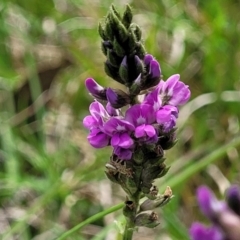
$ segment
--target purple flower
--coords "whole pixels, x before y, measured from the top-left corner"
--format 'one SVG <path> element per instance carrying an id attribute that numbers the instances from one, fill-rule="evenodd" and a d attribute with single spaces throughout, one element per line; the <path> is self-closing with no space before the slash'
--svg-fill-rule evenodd
<path id="1" fill-rule="evenodd" d="M 127 160 L 131 158 L 132 154 L 132 150 L 134 145 L 134 141 L 133 140 L 130 136 L 132 132 L 133 132 L 135 128 L 132 124 L 125 120 L 116 117 L 112 117 L 111 119 L 107 121 L 104 125 L 104 132 L 110 136 L 112 137 L 110 143 L 113 148 L 114 148 L 114 152 L 119 158 Z"/>
<path id="2" fill-rule="evenodd" d="M 178 109 L 176 107 L 169 105 L 165 105 L 158 110 L 156 114 L 156 119 L 157 123 L 161 125 L 163 129 L 164 132 L 169 132 L 176 124 L 176 120 L 178 116 Z"/>
<path id="3" fill-rule="evenodd" d="M 162 101 L 159 94 L 160 90 L 160 86 L 158 85 L 155 89 L 145 96 L 143 103 L 148 104 L 152 106 L 153 106 L 154 111 L 156 112 L 162 105 Z"/>
<path id="4" fill-rule="evenodd" d="M 127 149 L 119 147 L 115 147 L 113 151 L 114 154 L 116 155 L 121 159 L 126 160 L 130 160 L 132 158 L 133 150 L 134 149 Z"/>
<path id="5" fill-rule="evenodd" d="M 149 143 L 155 143 L 159 140 L 158 139 L 155 128 L 151 125 L 147 125 L 143 124 L 137 127 L 136 126 L 135 133 L 135 137 L 139 139 L 142 142 Z"/>
<path id="6" fill-rule="evenodd" d="M 164 105 L 168 104 L 170 105 L 177 106 L 185 104 L 189 99 L 190 97 L 190 91 L 187 85 L 180 81 L 179 82 L 180 76 L 179 74 L 175 74 L 168 78 L 166 82 L 162 81 L 159 83 L 161 87 L 160 92 Z"/>
<path id="7" fill-rule="evenodd" d="M 107 112 L 101 103 L 100 103 L 96 101 L 90 105 L 89 110 L 91 114 L 92 115 L 86 116 L 83 120 L 83 126 L 90 130 L 90 132 L 88 136 L 88 140 L 91 145 L 96 148 L 101 148 L 106 146 L 110 144 L 109 143 L 110 138 L 104 131 L 103 125 L 106 120 L 110 118 L 109 114 Z"/>
<path id="8" fill-rule="evenodd" d="M 198 188 L 197 192 L 197 196 L 200 208 L 204 215 L 208 217 L 209 219 L 214 221 L 219 213 L 225 210 L 226 209 L 226 205 L 224 202 L 220 201 L 217 200 L 215 196 L 209 188 L 205 186 L 202 186 Z"/>
<path id="9" fill-rule="evenodd" d="M 89 92 L 92 96 L 99 100 L 104 100 L 108 99 L 106 97 L 106 89 L 104 88 L 100 85 L 93 79 L 92 78 L 88 78 L 87 80 L 86 78 L 85 85 Z"/>
<path id="10" fill-rule="evenodd" d="M 125 120 L 129 121 L 131 123 L 136 127 L 141 125 L 144 124 L 153 124 L 151 123 L 155 122 L 155 114 L 151 105 L 145 104 L 138 104 L 134 105 L 127 110 L 125 116 Z"/>
<path id="11" fill-rule="evenodd" d="M 130 123 L 127 121 L 126 120 L 115 117 L 113 117 L 107 121 L 104 125 L 104 132 L 106 133 L 110 136 L 112 136 L 117 133 L 121 133 L 128 132 L 129 134 L 134 131 L 135 127 Z"/>
<path id="12" fill-rule="evenodd" d="M 155 121 L 155 113 L 152 106 L 147 104 L 137 104 L 129 108 L 126 112 L 125 119 L 131 123 L 135 126 L 135 134 L 134 132 L 135 137 L 146 143 L 150 143 L 157 142 L 157 134 L 155 129 L 152 125 Z"/>
<path id="13" fill-rule="evenodd" d="M 191 228 L 190 231 L 193 240 L 205 239 L 209 239 L 239 240 L 240 232 L 240 218 L 233 209 L 230 209 L 225 202 L 217 200 L 215 196 L 211 191 L 211 190 L 204 186 L 200 186 L 197 191 L 197 196 L 198 200 L 201 210 L 209 219 L 213 224 L 212 228 L 207 228 L 198 223 L 194 223 Z M 235 185 L 228 190 L 227 195 L 227 200 L 230 196 L 230 200 L 233 196 L 235 203 L 235 201 L 239 202 L 236 197 L 237 193 Z"/>
<path id="14" fill-rule="evenodd" d="M 225 239 L 220 229 L 214 226 L 210 227 L 207 227 L 203 225 L 200 223 L 193 223 L 190 229 L 190 235 L 192 240 L 223 240 Z"/>
<path id="15" fill-rule="evenodd" d="M 105 147 L 109 145 L 109 140 L 110 140 L 109 136 L 108 136 L 99 129 L 97 128 L 95 128 L 91 130 L 90 133 L 87 138 L 89 142 L 93 147 L 97 148 L 101 148 Z"/>

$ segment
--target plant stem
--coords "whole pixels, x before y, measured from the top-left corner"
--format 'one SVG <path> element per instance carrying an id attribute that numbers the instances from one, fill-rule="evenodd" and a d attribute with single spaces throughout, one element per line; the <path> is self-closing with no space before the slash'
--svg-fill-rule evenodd
<path id="1" fill-rule="evenodd" d="M 132 240 L 132 238 L 134 230 L 134 226 L 135 226 L 134 222 L 128 219 L 127 220 L 125 227 L 123 236 L 123 240 Z"/>
<path id="2" fill-rule="evenodd" d="M 123 240 L 132 240 L 133 233 L 135 229 L 135 222 L 134 222 L 138 209 L 139 203 L 141 192 L 139 191 L 132 196 L 130 198 L 133 202 L 133 206 L 134 206 L 132 214 L 130 217 L 126 217 L 126 223 L 123 235 Z"/>

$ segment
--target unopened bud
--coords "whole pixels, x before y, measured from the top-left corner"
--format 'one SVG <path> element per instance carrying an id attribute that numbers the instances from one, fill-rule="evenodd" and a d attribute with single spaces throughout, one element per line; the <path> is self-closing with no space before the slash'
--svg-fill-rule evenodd
<path id="1" fill-rule="evenodd" d="M 226 197 L 228 205 L 236 214 L 240 216 L 240 190 L 239 186 L 235 185 L 233 185 L 227 190 Z"/>
<path id="2" fill-rule="evenodd" d="M 126 8 L 123 14 L 122 21 L 122 22 L 127 29 L 130 25 L 132 21 L 133 16 L 131 8 L 129 5 L 126 5 Z"/>
<path id="3" fill-rule="evenodd" d="M 158 220 L 158 216 L 155 212 L 151 211 L 144 211 L 146 212 L 142 212 L 137 215 L 135 219 L 135 225 L 138 226 L 142 226 L 150 228 L 153 228 L 159 225 L 161 223 Z"/>
<path id="4" fill-rule="evenodd" d="M 86 79 L 85 83 L 86 87 L 91 95 L 95 98 L 99 100 L 107 101 L 105 100 L 107 100 L 106 93 L 106 89 L 98 84 L 94 79 L 90 78 L 89 78 L 87 79 Z"/>
<path id="5" fill-rule="evenodd" d="M 130 91 L 131 95 L 138 95 L 140 93 L 141 89 L 141 72 L 136 79 L 134 81 L 130 88 Z"/>
<path id="6" fill-rule="evenodd" d="M 158 197 L 154 200 L 152 200 L 148 199 L 141 204 L 140 209 L 141 211 L 152 210 L 159 207 L 162 207 L 168 203 L 171 199 L 173 197 L 171 188 L 168 186 L 165 191 L 164 194 L 157 196 Z"/>
<path id="7" fill-rule="evenodd" d="M 112 78 L 118 82 L 123 84 L 124 83 L 122 79 L 119 76 L 118 72 L 118 68 L 117 68 L 113 66 L 107 61 L 104 64 L 104 68 L 105 72 L 108 76 Z"/>
<path id="8" fill-rule="evenodd" d="M 124 57 L 120 65 L 119 70 L 119 75 L 124 82 L 128 82 L 129 76 L 129 71 L 127 61 L 127 56 L 124 56 Z"/>
<path id="9" fill-rule="evenodd" d="M 108 88 L 106 92 L 107 99 L 111 106 L 117 109 L 122 107 L 125 106 L 130 103 L 130 98 L 128 94 L 123 91 L 119 89 L 114 89 Z"/>

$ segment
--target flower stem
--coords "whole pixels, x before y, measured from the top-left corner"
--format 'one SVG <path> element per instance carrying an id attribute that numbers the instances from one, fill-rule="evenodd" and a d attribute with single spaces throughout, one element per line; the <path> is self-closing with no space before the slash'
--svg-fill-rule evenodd
<path id="1" fill-rule="evenodd" d="M 125 226 L 123 237 L 123 240 L 132 240 L 133 232 L 134 232 L 134 228 L 135 226 L 134 221 L 133 221 L 129 219 L 128 218 Z"/>
<path id="2" fill-rule="evenodd" d="M 134 221 L 138 210 L 140 197 L 141 193 L 140 191 L 139 191 L 129 198 L 132 200 L 132 205 L 135 207 L 133 207 L 131 216 L 126 217 L 126 223 L 123 235 L 123 240 L 132 240 L 132 238 L 135 228 L 135 221 Z M 125 204 L 127 205 L 126 202 Z"/>

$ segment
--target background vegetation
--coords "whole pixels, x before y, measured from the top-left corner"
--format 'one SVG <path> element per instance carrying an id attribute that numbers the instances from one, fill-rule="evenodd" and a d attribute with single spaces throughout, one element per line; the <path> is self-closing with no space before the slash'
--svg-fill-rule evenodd
<path id="1" fill-rule="evenodd" d="M 100 49 L 100 38 L 97 33 L 97 23 L 105 16 L 112 1 L 106 0 L 2 0 L 0 4 L 0 197 L 0 231 L 1 239 L 48 240 L 54 239 L 67 230 L 97 213 L 123 201 L 125 196 L 116 185 L 109 183 L 104 174 L 104 167 L 110 155 L 110 149 L 96 150 L 91 147 L 86 140 L 87 132 L 82 126 L 81 121 L 88 112 L 88 107 L 92 100 L 85 89 L 84 80 L 88 77 L 92 77 L 105 86 L 117 84 L 109 81 L 103 70 L 104 57 Z M 167 163 L 172 166 L 168 175 L 156 183 L 162 191 L 168 184 L 172 187 L 175 197 L 167 206 L 159 210 L 161 217 L 161 225 L 155 229 L 139 229 L 135 239 L 146 239 L 177 240 L 188 239 L 188 228 L 194 220 L 203 218 L 199 211 L 195 197 L 195 190 L 199 185 L 207 184 L 221 197 L 230 183 L 239 183 L 239 160 L 240 142 L 239 138 L 240 102 L 240 2 L 235 0 L 226 1 L 222 0 L 202 1 L 192 0 L 154 0 L 150 1 L 135 0 L 131 1 L 114 1 L 115 6 L 122 12 L 126 3 L 130 3 L 134 10 L 134 21 L 142 27 L 147 51 L 155 56 L 160 62 L 164 79 L 175 73 L 180 73 L 182 81 L 189 85 L 192 92 L 191 102 L 182 108 L 178 126 L 178 144 L 167 153 Z M 121 220 L 121 211 L 117 211 L 87 225 L 71 235 L 67 239 L 117 239 Z"/>

